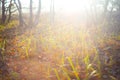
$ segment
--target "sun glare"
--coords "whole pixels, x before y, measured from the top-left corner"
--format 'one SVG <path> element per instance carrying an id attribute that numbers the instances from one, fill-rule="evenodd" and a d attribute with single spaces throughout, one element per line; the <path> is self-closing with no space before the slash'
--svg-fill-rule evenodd
<path id="1" fill-rule="evenodd" d="M 60 10 L 57 8 L 61 8 L 62 11 L 67 12 L 81 12 L 85 10 L 86 9 L 88 9 L 91 4 L 91 1 L 89 0 L 56 0 L 56 5 L 55 6 L 57 11 L 57 9 Z"/>
<path id="2" fill-rule="evenodd" d="M 68 12 L 66 13 L 73 12 L 81 12 L 85 10 L 85 9 L 89 9 L 90 6 L 92 1 L 90 0 L 54 0 L 54 7 L 56 12 Z M 51 0 L 42 0 L 42 11 L 49 11 L 50 9 Z M 28 7 L 29 5 L 28 0 L 21 0 L 24 5 L 22 5 Z M 37 7 L 38 4 L 37 1 L 33 1 L 33 5 Z"/>

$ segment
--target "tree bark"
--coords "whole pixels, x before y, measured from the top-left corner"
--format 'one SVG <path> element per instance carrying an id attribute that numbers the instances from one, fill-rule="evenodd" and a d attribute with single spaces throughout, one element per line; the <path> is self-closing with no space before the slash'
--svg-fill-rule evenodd
<path id="1" fill-rule="evenodd" d="M 19 25 L 22 26 L 23 26 L 23 22 L 22 11 L 21 1 L 19 0 L 18 0 L 19 8 L 18 6 L 19 18 Z"/>
<path id="2" fill-rule="evenodd" d="M 9 11 L 8 22 L 10 22 L 12 12 L 11 12 L 12 0 L 10 0 L 9 9 Z"/>
<path id="3" fill-rule="evenodd" d="M 2 24 L 4 24 L 6 19 L 5 8 L 5 1 L 7 0 L 2 0 Z"/>
<path id="4" fill-rule="evenodd" d="M 35 20 L 34 24 L 35 26 L 39 23 L 40 19 L 41 7 L 41 0 L 39 0 L 38 9 Z"/>
<path id="5" fill-rule="evenodd" d="M 33 22 L 33 11 L 32 6 L 33 8 L 32 0 L 30 0 L 30 14 L 29 21 L 30 19 L 29 23 L 32 28 Z"/>
<path id="6" fill-rule="evenodd" d="M 54 21 L 54 14 L 55 16 L 54 11 L 54 0 L 51 0 L 50 9 L 50 22 L 53 27 Z"/>
<path id="7" fill-rule="evenodd" d="M 1 0 L 0 1 L 0 16 L 1 14 Z"/>

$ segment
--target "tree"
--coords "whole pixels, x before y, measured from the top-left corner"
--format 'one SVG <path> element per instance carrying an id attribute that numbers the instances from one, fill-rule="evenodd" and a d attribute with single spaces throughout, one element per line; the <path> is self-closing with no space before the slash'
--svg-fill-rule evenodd
<path id="1" fill-rule="evenodd" d="M 9 11 L 8 22 L 10 21 L 12 12 L 11 11 L 12 4 L 12 0 L 10 0 L 10 2 L 8 8 L 9 8 L 8 11 Z"/>
<path id="2" fill-rule="evenodd" d="M 10 0 L 7 11 L 8 11 L 8 17 L 7 22 L 10 22 L 11 18 L 13 13 L 17 11 L 17 10 L 14 5 L 15 3 L 14 4 L 13 0 Z"/>
<path id="3" fill-rule="evenodd" d="M 24 23 L 22 13 L 22 7 L 21 2 L 22 1 L 18 0 L 18 5 L 16 1 L 17 0 L 14 0 L 14 2 L 17 8 L 19 15 L 19 26 L 23 26 Z"/>
<path id="4" fill-rule="evenodd" d="M 105 0 L 104 11 L 105 14 L 108 10 L 108 7 L 110 0 Z"/>
<path id="5" fill-rule="evenodd" d="M 6 0 L 2 0 L 1 3 L 2 1 L 2 24 L 4 24 L 6 19 L 6 12 L 5 14 L 6 10 L 5 5 L 6 4 Z"/>
<path id="6" fill-rule="evenodd" d="M 12 13 L 13 13 L 17 10 L 12 11 L 13 8 L 12 8 L 14 5 L 13 0 L 8 1 L 6 0 L 0 0 L 0 15 L 2 10 L 2 18 L 1 22 L 2 20 L 2 24 L 3 24 L 10 21 Z M 2 9 L 1 8 L 1 2 L 2 4 Z M 6 6 L 7 5 L 9 6 Z"/>
<path id="7" fill-rule="evenodd" d="M 19 8 L 18 7 L 19 15 L 19 21 L 21 26 L 23 26 L 23 22 L 24 24 L 23 20 L 22 11 L 21 1 L 19 0 L 18 0 Z"/>
<path id="8" fill-rule="evenodd" d="M 33 17 L 33 11 L 32 6 L 33 8 L 32 1 L 33 0 L 30 0 L 30 15 L 29 20 L 30 18 L 29 25 L 30 26 L 32 27 L 35 26 L 39 23 L 41 10 L 41 0 L 38 0 L 38 9 L 36 13 L 36 15 L 37 16 Z M 33 20 L 34 17 L 34 22 Z"/>
<path id="9" fill-rule="evenodd" d="M 1 0 L 0 1 L 0 16 L 1 14 Z"/>
<path id="10" fill-rule="evenodd" d="M 41 0 L 39 0 L 38 9 L 34 23 L 35 26 L 39 23 L 41 10 Z"/>
<path id="11" fill-rule="evenodd" d="M 33 9 L 32 6 L 33 8 L 32 2 L 34 1 L 30 0 L 30 12 L 29 23 L 31 27 L 33 23 Z"/>
<path id="12" fill-rule="evenodd" d="M 54 14 L 55 16 L 54 11 L 54 0 L 51 0 L 50 9 L 50 22 L 52 26 L 54 23 Z"/>

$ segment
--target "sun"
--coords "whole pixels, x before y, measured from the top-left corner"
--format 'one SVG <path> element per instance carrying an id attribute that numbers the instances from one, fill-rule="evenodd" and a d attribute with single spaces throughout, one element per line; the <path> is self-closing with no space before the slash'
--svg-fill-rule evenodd
<path id="1" fill-rule="evenodd" d="M 80 12 L 85 10 L 86 9 L 90 8 L 91 2 L 91 0 L 56 0 L 55 3 L 55 5 L 56 9 L 61 8 L 62 11 L 67 12 Z"/>

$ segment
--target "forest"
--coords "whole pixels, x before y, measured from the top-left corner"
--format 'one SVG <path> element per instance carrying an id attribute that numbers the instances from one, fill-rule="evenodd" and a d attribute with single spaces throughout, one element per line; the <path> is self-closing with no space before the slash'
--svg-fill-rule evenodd
<path id="1" fill-rule="evenodd" d="M 120 21 L 120 0 L 0 0 L 0 80 L 120 80 Z"/>

